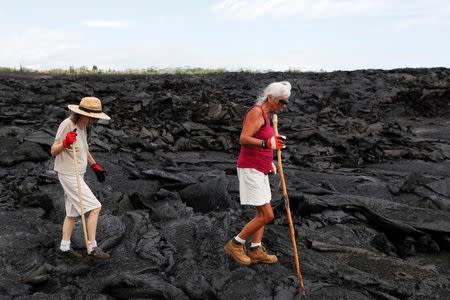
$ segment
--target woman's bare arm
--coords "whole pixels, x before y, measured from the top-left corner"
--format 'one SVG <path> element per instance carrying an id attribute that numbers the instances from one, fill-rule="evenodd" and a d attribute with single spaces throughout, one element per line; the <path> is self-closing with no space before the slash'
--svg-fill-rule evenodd
<path id="1" fill-rule="evenodd" d="M 64 150 L 63 142 L 58 140 L 55 140 L 51 147 L 51 153 L 52 157 L 56 157 L 59 154 Z"/>
<path id="2" fill-rule="evenodd" d="M 262 147 L 262 140 L 253 137 L 256 132 L 264 125 L 264 118 L 260 109 L 253 108 L 249 111 L 246 116 L 242 131 L 240 137 L 240 144 L 245 146 L 256 147 Z"/>

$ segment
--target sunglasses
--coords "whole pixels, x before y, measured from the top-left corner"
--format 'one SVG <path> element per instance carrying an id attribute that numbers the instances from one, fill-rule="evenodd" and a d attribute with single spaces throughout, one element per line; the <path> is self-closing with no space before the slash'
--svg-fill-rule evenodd
<path id="1" fill-rule="evenodd" d="M 289 101 L 285 99 L 281 99 L 278 101 L 278 105 L 279 104 L 283 106 L 287 105 L 289 102 Z"/>

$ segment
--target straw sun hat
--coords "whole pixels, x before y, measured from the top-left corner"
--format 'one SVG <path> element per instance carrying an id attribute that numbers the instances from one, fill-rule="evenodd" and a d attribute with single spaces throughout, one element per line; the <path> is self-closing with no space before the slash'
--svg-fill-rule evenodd
<path id="1" fill-rule="evenodd" d="M 102 112 L 102 106 L 101 102 L 98 98 L 94 97 L 86 97 L 82 98 L 79 105 L 68 105 L 68 108 L 73 112 L 90 117 L 100 119 L 108 120 L 112 119 L 109 116 Z"/>

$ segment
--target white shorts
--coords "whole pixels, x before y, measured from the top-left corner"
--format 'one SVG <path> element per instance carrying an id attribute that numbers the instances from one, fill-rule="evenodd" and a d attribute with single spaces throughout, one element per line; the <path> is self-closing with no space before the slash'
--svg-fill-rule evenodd
<path id="1" fill-rule="evenodd" d="M 253 168 L 237 168 L 237 171 L 239 182 L 240 201 L 241 205 L 246 205 L 261 206 L 265 204 L 270 203 L 272 197 L 270 188 L 269 177 L 261 172 Z"/>
<path id="2" fill-rule="evenodd" d="M 58 177 L 64 191 L 65 206 L 66 212 L 66 216 L 71 217 L 76 217 L 81 215 L 80 201 L 79 200 L 78 192 L 76 175 L 70 174 L 63 174 L 58 172 Z M 84 211 L 85 213 L 96 208 L 100 208 L 101 204 L 91 191 L 89 187 L 84 180 L 84 172 L 80 176 L 80 187 L 83 205 Z"/>

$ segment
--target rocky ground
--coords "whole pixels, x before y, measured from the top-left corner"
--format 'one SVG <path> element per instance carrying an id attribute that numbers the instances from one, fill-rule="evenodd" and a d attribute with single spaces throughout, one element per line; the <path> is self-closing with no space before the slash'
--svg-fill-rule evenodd
<path id="1" fill-rule="evenodd" d="M 267 227 L 264 243 L 281 259 L 277 265 L 239 266 L 225 255 L 222 247 L 254 214 L 253 210 L 239 205 L 237 176 L 235 166 L 242 115 L 261 90 L 272 81 L 289 80 L 293 87 L 290 106 L 279 115 L 281 133 L 288 137 L 283 159 L 306 291 L 309 299 L 449 299 L 450 288 L 450 69 L 422 69 L 373 70 L 325 73 L 229 73 L 204 75 L 96 76 L 0 75 L 0 254 L 0 294 L 3 299 L 107 299 L 118 298 L 185 299 L 292 299 L 299 297 L 288 226 L 276 176 L 272 180 L 275 221 Z M 68 114 L 67 104 L 77 104 L 82 96 L 99 96 L 112 120 L 92 127 L 89 140 L 94 158 L 108 171 L 107 182 L 99 184 L 90 170 L 85 178 L 104 206 L 99 223 L 98 243 L 113 257 L 108 263 L 66 260 L 56 255 L 64 212 L 63 193 L 55 173 L 49 150 L 58 125 Z M 78 221 L 72 241 L 74 247 L 84 254 L 81 227 Z"/>

